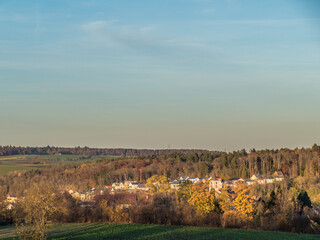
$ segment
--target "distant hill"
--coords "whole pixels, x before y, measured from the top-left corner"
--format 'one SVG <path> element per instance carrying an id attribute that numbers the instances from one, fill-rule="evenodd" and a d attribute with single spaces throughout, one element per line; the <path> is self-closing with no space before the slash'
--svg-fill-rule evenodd
<path id="1" fill-rule="evenodd" d="M 145 156 L 166 154 L 173 153 L 193 153 L 195 152 L 199 154 L 203 153 L 208 152 L 214 153 L 214 151 L 210 151 L 201 149 L 141 149 L 119 148 L 100 148 L 78 147 L 71 148 L 65 147 L 56 147 L 52 146 L 40 147 L 32 147 L 0 146 L 0 156 L 21 155 L 44 155 L 61 154 L 82 155 L 86 155 L 90 156 L 97 155 L 103 155 L 124 156 L 122 157 L 131 156 Z"/>

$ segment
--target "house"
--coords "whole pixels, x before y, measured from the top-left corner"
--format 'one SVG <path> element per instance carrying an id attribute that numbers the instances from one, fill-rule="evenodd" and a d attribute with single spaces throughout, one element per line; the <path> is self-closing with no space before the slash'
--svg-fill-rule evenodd
<path id="1" fill-rule="evenodd" d="M 273 174 L 275 181 L 282 181 L 284 179 L 284 175 L 282 171 L 280 170 L 277 171 L 276 170 L 274 174 Z"/>
<path id="2" fill-rule="evenodd" d="M 15 196 L 12 196 L 8 195 L 6 201 L 10 203 L 14 203 L 19 199 Z"/>
<path id="3" fill-rule="evenodd" d="M 149 189 L 147 188 L 146 188 L 145 184 L 139 183 L 138 182 L 138 186 L 137 190 L 147 191 Z"/>
<path id="4" fill-rule="evenodd" d="M 201 179 L 199 178 L 189 178 L 188 180 L 190 181 L 194 184 L 198 183 Z"/>
<path id="5" fill-rule="evenodd" d="M 259 174 L 256 174 L 252 175 L 253 176 L 249 179 L 255 181 L 256 180 L 264 178 Z"/>
<path id="6" fill-rule="evenodd" d="M 212 188 L 213 189 L 216 191 L 217 191 L 223 187 L 224 185 L 224 180 L 220 179 L 222 178 L 217 177 L 214 179 L 209 180 L 209 188 L 210 192 Z"/>
<path id="7" fill-rule="evenodd" d="M 181 183 L 181 182 L 182 181 L 173 179 L 170 183 L 171 188 L 176 190 L 177 189 L 178 189 Z"/>
<path id="8" fill-rule="evenodd" d="M 80 193 L 78 192 L 73 192 L 73 190 L 71 194 L 73 198 L 79 199 L 80 197 Z"/>
<path id="9" fill-rule="evenodd" d="M 178 179 L 181 181 L 185 181 L 189 179 L 189 177 L 187 176 L 183 176 Z"/>
<path id="10" fill-rule="evenodd" d="M 139 185 L 139 183 L 137 182 L 130 182 L 128 186 L 128 189 L 131 190 L 137 190 Z"/>
<path id="11" fill-rule="evenodd" d="M 244 182 L 244 179 L 240 178 L 232 178 L 228 180 L 227 184 L 231 187 L 236 187 L 236 185 L 242 182 Z"/>
<path id="12" fill-rule="evenodd" d="M 272 183 L 276 180 L 272 177 L 268 177 L 264 178 L 266 183 Z"/>
<path id="13" fill-rule="evenodd" d="M 265 184 L 266 183 L 266 179 L 264 178 L 259 179 L 255 180 L 259 183 L 257 184 Z"/>
<path id="14" fill-rule="evenodd" d="M 74 192 L 71 188 L 68 192 L 68 193 L 72 195 Z"/>
<path id="15" fill-rule="evenodd" d="M 124 184 L 122 183 L 113 183 L 112 186 L 113 189 L 116 190 L 120 190 L 124 188 Z"/>
<path id="16" fill-rule="evenodd" d="M 76 197 L 82 201 L 87 201 L 92 199 L 94 195 L 94 194 L 93 192 L 89 192 L 85 190 L 84 190 L 79 194 L 78 192 L 78 197 Z"/>
<path id="17" fill-rule="evenodd" d="M 250 185 L 254 184 L 254 181 L 249 179 L 245 181 L 245 183 L 246 185 Z"/>
<path id="18" fill-rule="evenodd" d="M 11 210 L 14 209 L 15 205 L 15 203 L 13 202 L 9 202 L 6 207 L 7 210 Z"/>

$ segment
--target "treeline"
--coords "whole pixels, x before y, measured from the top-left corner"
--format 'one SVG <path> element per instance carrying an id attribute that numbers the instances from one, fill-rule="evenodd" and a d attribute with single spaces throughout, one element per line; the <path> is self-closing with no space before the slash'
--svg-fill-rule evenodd
<path id="1" fill-rule="evenodd" d="M 175 179 L 181 176 L 198 177 L 209 177 L 215 175 L 227 179 L 236 177 L 249 178 L 254 174 L 261 174 L 265 176 L 270 176 L 277 170 L 281 170 L 285 174 L 287 178 L 292 178 L 308 176 L 319 179 L 320 167 L 320 148 L 316 145 L 311 148 L 306 148 L 291 150 L 287 149 L 275 150 L 266 150 L 258 151 L 252 150 L 249 154 L 245 151 L 238 151 L 230 153 L 212 153 L 208 152 L 200 153 L 173 153 L 167 154 L 105 160 L 98 160 L 95 162 L 83 164 L 76 164 L 58 165 L 25 172 L 14 172 L 0 178 L 0 187 L 3 194 L 8 194 L 22 196 L 26 190 L 34 183 L 48 182 L 62 189 L 71 189 L 75 191 L 82 191 L 93 187 L 97 188 L 117 182 L 129 180 L 140 181 L 140 169 L 142 169 L 142 181 L 144 182 L 153 175 L 160 175 L 165 176 L 171 179 Z M 315 193 L 310 195 L 317 195 L 316 188 Z"/>
<path id="2" fill-rule="evenodd" d="M 194 149 L 160 149 L 156 150 L 150 149 L 136 149 L 114 148 L 100 148 L 78 147 L 71 148 L 63 147 L 56 147 L 52 146 L 40 147 L 32 147 L 0 146 L 0 156 L 21 155 L 43 155 L 60 154 L 83 155 L 91 156 L 98 155 L 103 155 L 124 156 L 122 157 L 131 156 L 140 156 L 157 155 L 173 153 L 190 153 L 195 152 L 197 153 L 210 152 L 206 150 Z"/>
<path id="3" fill-rule="evenodd" d="M 211 152 L 173 153 L 158 155 L 131 157 L 116 159 L 102 159 L 89 163 L 57 165 L 29 171 L 15 172 L 0 177 L 0 211 L 0 223 L 21 222 L 33 222 L 35 206 L 40 206 L 42 197 L 35 199 L 40 191 L 35 186 L 43 186 L 42 191 L 50 190 L 45 201 L 63 208 L 51 216 L 46 220 L 57 222 L 88 222 L 99 221 L 188 225 L 249 228 L 280 231 L 320 233 L 320 218 L 319 214 L 320 198 L 320 147 L 315 145 L 310 148 L 270 150 L 257 151 L 253 149 L 248 153 L 244 150 L 227 153 Z M 252 174 L 272 175 L 275 170 L 282 170 L 286 177 L 281 183 L 273 184 L 256 184 L 233 191 L 228 189 L 220 195 L 209 191 L 205 188 L 198 188 L 191 184 L 179 189 L 176 193 L 171 191 L 169 184 L 169 179 L 185 176 L 194 177 L 207 177 L 215 175 L 226 179 L 236 177 L 249 178 Z M 115 197 L 104 191 L 104 195 L 94 199 L 94 204 L 88 207 L 81 207 L 78 203 L 67 191 L 71 190 L 81 192 L 94 187 L 99 194 L 102 190 L 106 190 L 105 186 L 117 182 L 128 180 L 140 181 L 140 169 L 142 169 L 142 180 L 147 185 L 154 181 L 165 182 L 164 191 L 152 193 L 151 199 L 146 192 L 136 196 L 132 199 L 127 195 L 126 199 L 114 201 Z M 5 211 L 6 207 L 1 205 L 8 195 L 16 196 L 20 199 L 26 199 L 22 205 L 16 205 L 13 211 Z M 132 204 L 130 208 L 122 207 L 132 200 Z M 155 175 L 161 176 L 164 180 L 155 180 Z M 53 191 L 57 199 L 51 198 Z M 156 183 L 157 191 L 162 188 Z"/>

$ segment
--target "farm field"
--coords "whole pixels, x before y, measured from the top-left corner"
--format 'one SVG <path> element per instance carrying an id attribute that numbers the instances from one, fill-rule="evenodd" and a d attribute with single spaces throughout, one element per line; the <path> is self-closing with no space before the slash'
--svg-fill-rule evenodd
<path id="1" fill-rule="evenodd" d="M 119 156 L 96 156 L 74 155 L 18 155 L 16 156 L 4 156 L 0 157 L 0 175 L 4 175 L 12 171 L 18 171 L 35 169 L 43 167 L 52 165 L 65 164 L 69 164 L 83 162 L 91 162 L 99 160 L 115 159 Z"/>
<path id="2" fill-rule="evenodd" d="M 204 240 L 208 239 L 223 240 L 244 240 L 248 239 L 271 240 L 307 240 L 320 239 L 320 236 L 307 234 L 301 234 L 274 232 L 233 229 L 206 228 L 183 226 L 144 225 L 108 223 L 76 223 L 74 224 L 58 224 L 50 227 L 48 239 L 64 240 L 67 239 L 78 239 L 82 240 L 93 239 L 97 240 L 102 239 L 137 239 L 160 240 L 181 239 Z M 13 225 L 8 227 L 0 227 L 0 239 L 12 240 L 16 237 L 14 233 L 15 229 Z"/>

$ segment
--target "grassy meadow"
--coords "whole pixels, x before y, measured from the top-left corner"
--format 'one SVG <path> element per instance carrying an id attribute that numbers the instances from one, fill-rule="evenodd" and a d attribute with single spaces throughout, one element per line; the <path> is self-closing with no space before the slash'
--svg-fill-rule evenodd
<path id="1" fill-rule="evenodd" d="M 232 229 L 208 228 L 181 226 L 148 225 L 132 224 L 101 223 L 74 223 L 70 224 L 60 224 L 52 225 L 49 229 L 48 239 L 64 240 L 69 239 L 89 240 L 110 239 L 123 239 L 168 240 L 184 239 L 197 240 L 195 239 L 204 240 L 210 239 L 221 240 L 252 240 L 256 239 L 261 240 L 311 240 L 320 239 L 320 236 L 307 234 L 299 234 L 278 232 L 256 231 L 252 230 Z M 6 226 L 4 227 L 0 227 L 0 239 L 4 239 L 9 240 L 17 238 L 15 234 L 15 226 Z"/>
<path id="2" fill-rule="evenodd" d="M 74 155 L 18 155 L 16 156 L 4 156 L 0 157 L 0 175 L 4 175 L 10 172 L 14 171 L 18 171 L 36 169 L 43 167 L 52 165 L 65 164 L 69 164 L 83 162 L 90 162 L 99 160 L 114 159 L 119 157 L 117 156 L 96 156 Z"/>

